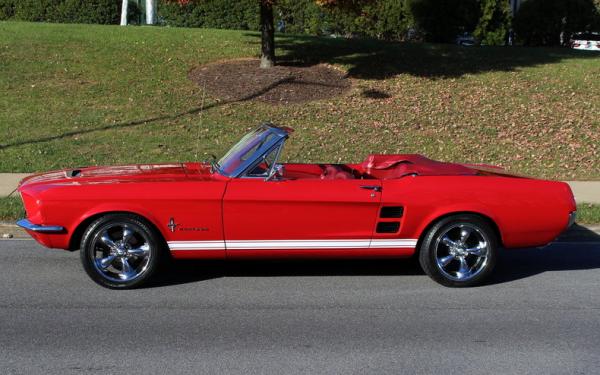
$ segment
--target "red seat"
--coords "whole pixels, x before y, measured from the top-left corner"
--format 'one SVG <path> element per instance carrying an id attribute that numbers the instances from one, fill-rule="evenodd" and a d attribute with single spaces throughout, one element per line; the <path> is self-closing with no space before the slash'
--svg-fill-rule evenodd
<path id="1" fill-rule="evenodd" d="M 349 172 L 342 170 L 341 166 L 330 165 L 326 165 L 320 177 L 322 179 L 352 179 L 355 177 L 350 173 Z"/>

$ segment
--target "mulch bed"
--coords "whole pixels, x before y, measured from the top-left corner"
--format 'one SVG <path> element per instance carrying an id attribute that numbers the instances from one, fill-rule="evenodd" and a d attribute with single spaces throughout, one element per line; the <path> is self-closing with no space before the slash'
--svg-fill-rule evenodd
<path id="1" fill-rule="evenodd" d="M 259 101 L 276 104 L 300 103 L 315 100 L 331 98 L 342 94 L 350 88 L 350 82 L 343 72 L 323 64 L 308 66 L 278 65 L 269 69 L 260 69 L 258 59 L 248 59 L 246 60 L 235 60 L 213 63 L 195 68 L 189 72 L 189 78 L 202 88 L 206 88 L 208 94 L 219 99 L 230 102 L 241 101 Z"/>

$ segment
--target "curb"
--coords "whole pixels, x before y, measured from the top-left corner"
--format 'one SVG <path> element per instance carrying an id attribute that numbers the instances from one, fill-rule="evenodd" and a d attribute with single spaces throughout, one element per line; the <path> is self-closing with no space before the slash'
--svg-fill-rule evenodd
<path id="1" fill-rule="evenodd" d="M 575 242 L 579 241 L 586 242 L 600 242 L 600 225 L 594 224 L 587 225 L 576 223 L 558 238 L 555 242 Z M 32 238 L 27 234 L 27 232 L 13 223 L 7 222 L 0 222 L 0 240 L 5 239 L 28 239 Z"/>
<path id="2" fill-rule="evenodd" d="M 7 239 L 16 239 L 31 238 L 26 231 L 19 227 L 14 223 L 0 222 L 0 240 Z"/>

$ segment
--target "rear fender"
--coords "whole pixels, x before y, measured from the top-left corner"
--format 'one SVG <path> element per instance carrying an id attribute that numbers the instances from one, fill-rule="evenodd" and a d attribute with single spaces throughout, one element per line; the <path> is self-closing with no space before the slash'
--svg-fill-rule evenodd
<path id="1" fill-rule="evenodd" d="M 491 212 L 486 206 L 478 204 L 457 204 L 455 205 L 445 206 L 442 208 L 437 208 L 430 213 L 421 221 L 416 230 L 417 237 L 420 240 L 430 226 L 441 218 L 452 215 L 463 214 L 472 214 L 479 215 L 490 220 L 495 225 L 498 232 L 500 243 L 503 243 L 503 232 L 502 225 L 499 221 L 498 217 Z"/>

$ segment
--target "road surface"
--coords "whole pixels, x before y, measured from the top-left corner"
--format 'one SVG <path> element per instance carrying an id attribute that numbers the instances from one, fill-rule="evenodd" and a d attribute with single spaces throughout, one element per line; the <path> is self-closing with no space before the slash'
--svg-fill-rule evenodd
<path id="1" fill-rule="evenodd" d="M 393 260 L 373 261 L 185 263 L 163 275 L 159 283 L 143 290 L 113 291 L 99 287 L 87 278 L 80 265 L 78 253 L 46 249 L 29 240 L 0 240 L 0 373 L 79 374 L 133 373 L 138 374 L 206 373 L 249 374 L 330 374 L 469 373 L 512 374 L 600 373 L 600 243 L 560 243 L 541 249 L 525 249 L 504 253 L 492 284 L 474 289 L 448 289 L 435 284 L 411 263 Z"/>

